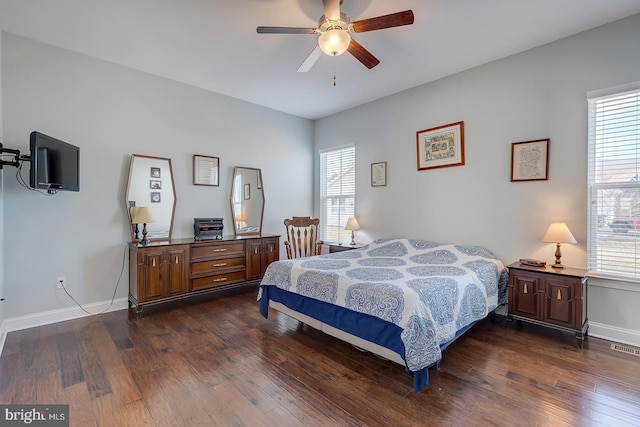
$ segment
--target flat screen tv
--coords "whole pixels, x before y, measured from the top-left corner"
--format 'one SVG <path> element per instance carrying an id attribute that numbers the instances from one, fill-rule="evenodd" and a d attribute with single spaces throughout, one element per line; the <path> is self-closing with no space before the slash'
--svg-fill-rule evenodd
<path id="1" fill-rule="evenodd" d="M 54 193 L 59 190 L 74 191 L 79 191 L 79 147 L 67 143 L 35 131 L 30 134 L 30 155 L 31 159 L 30 180 L 30 187 L 36 189 L 46 189 L 49 193 Z"/>

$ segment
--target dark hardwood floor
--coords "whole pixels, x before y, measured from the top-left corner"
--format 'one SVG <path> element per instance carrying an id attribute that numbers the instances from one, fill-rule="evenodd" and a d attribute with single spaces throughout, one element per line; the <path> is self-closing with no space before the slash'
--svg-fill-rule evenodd
<path id="1" fill-rule="evenodd" d="M 609 350 L 609 342 L 589 336 L 583 350 L 577 349 L 573 335 L 529 325 L 518 327 L 498 316 L 496 323 L 481 321 L 447 349 L 438 368 L 430 369 L 430 385 L 414 395 L 411 379 L 400 365 L 380 359 L 271 310 L 268 321 L 259 315 L 256 291 L 160 307 L 135 320 L 122 311 L 9 333 L 0 361 L 0 402 L 22 404 L 70 404 L 71 426 L 357 426 L 486 426 L 601 426 L 640 426 L 640 357 Z"/>

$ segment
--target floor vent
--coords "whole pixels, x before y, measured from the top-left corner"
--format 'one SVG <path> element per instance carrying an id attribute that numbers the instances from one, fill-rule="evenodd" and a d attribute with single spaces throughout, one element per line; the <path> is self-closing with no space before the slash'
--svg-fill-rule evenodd
<path id="1" fill-rule="evenodd" d="M 614 343 L 612 344 L 611 345 L 611 349 L 617 351 L 630 354 L 637 356 L 640 356 L 640 349 L 638 348 L 633 347 L 615 343 Z"/>

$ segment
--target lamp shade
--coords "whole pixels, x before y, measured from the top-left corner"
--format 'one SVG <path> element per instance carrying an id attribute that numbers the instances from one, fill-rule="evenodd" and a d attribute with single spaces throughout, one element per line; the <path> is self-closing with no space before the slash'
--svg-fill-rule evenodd
<path id="1" fill-rule="evenodd" d="M 542 240 L 543 242 L 554 243 L 578 243 L 565 223 L 552 223 L 547 230 Z"/>
<path id="2" fill-rule="evenodd" d="M 155 221 L 153 217 L 150 212 L 149 208 L 145 206 L 139 206 L 133 213 L 132 224 L 143 224 L 152 223 Z"/>
<path id="3" fill-rule="evenodd" d="M 345 52 L 349 46 L 351 39 L 351 37 L 347 31 L 340 29 L 331 29 L 321 34 L 318 39 L 318 44 L 321 50 L 326 54 L 332 56 L 338 56 Z"/>
<path id="4" fill-rule="evenodd" d="M 135 224 L 134 219 L 137 211 L 139 207 L 135 206 L 131 206 L 133 207 L 130 207 L 130 216 L 132 224 Z"/>
<path id="5" fill-rule="evenodd" d="M 360 227 L 358 222 L 356 218 L 352 217 L 353 218 L 349 218 L 344 228 L 346 230 L 352 230 L 350 231 L 356 230 L 360 230 Z"/>

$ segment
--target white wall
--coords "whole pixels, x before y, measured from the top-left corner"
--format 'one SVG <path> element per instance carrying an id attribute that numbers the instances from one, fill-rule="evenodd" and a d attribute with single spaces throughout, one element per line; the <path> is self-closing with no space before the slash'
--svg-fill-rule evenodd
<path id="1" fill-rule="evenodd" d="M 356 214 L 362 229 L 358 232 L 358 240 L 365 243 L 373 238 L 395 236 L 422 238 L 437 241 L 485 245 L 508 265 L 524 256 L 554 261 L 555 245 L 542 243 L 541 239 L 550 222 L 566 222 L 579 243 L 575 245 L 563 245 L 563 264 L 575 267 L 586 268 L 587 208 L 587 110 L 586 95 L 588 91 L 640 80 L 640 14 L 630 18 L 516 55 L 317 121 L 315 131 L 315 150 L 356 142 L 357 172 Z M 620 289 L 602 288 L 598 280 L 590 279 L 589 314 L 592 334 L 613 337 L 640 345 L 640 318 L 636 314 L 640 301 L 640 284 Z M 450 123 L 464 120 L 466 165 L 417 172 L 416 131 Z M 550 137 L 550 168 L 548 181 L 510 183 L 510 143 Z M 386 187 L 370 187 L 370 163 L 388 161 L 388 183 Z"/>
<path id="2" fill-rule="evenodd" d="M 3 193 L 4 179 L 4 172 L 0 174 L 0 347 L 2 349 L 5 335 L 4 332 L 4 317 L 5 319 L 4 308 L 5 304 L 3 300 L 4 296 L 4 230 L 2 226 L 4 214 L 4 197 Z M 2 33 L 0 30 L 0 141 L 3 141 L 3 132 L 2 83 Z"/>
<path id="3" fill-rule="evenodd" d="M 15 169 L 5 170 L 4 183 L 5 314 L 8 319 L 73 307 L 73 302 L 54 286 L 56 277 L 66 275 L 70 292 L 82 304 L 109 301 L 120 276 L 126 244 L 130 239 L 124 199 L 130 157 L 133 153 L 171 158 L 176 186 L 177 200 L 173 237 L 192 237 L 194 217 L 224 217 L 225 234 L 233 234 L 230 207 L 231 174 L 234 166 L 262 167 L 266 203 L 264 233 L 282 234 L 282 219 L 296 213 L 309 214 L 312 210 L 312 136 L 313 122 L 26 39 L 10 33 L 2 33 L 2 65 L 5 145 L 27 151 L 30 131 L 37 130 L 80 147 L 81 162 L 80 193 L 64 192 L 48 197 L 21 187 L 13 177 Z M 220 187 L 209 187 L 192 185 L 192 154 L 220 157 Z M 128 272 L 126 267 L 115 298 L 126 298 L 128 290 Z M 28 182 L 29 169 L 26 164 L 22 174 Z"/>

